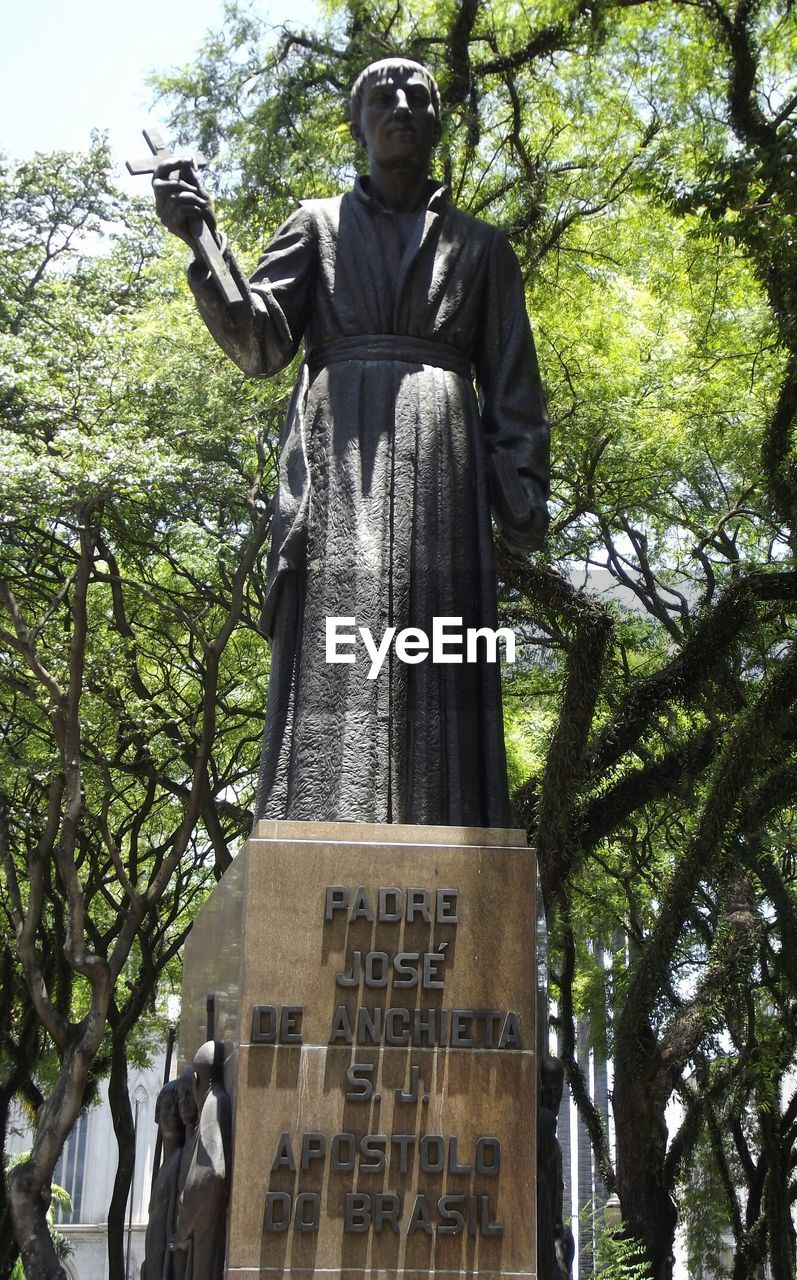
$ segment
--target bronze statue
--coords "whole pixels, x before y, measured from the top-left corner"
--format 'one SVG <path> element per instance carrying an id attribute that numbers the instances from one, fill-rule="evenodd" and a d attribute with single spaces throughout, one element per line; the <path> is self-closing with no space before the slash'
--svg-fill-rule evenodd
<path id="1" fill-rule="evenodd" d="M 562 1100 L 564 1087 L 564 1067 L 559 1059 L 546 1055 L 540 1063 L 539 1076 L 540 1092 L 537 1119 L 537 1206 L 538 1270 L 539 1280 L 571 1280 L 574 1254 L 574 1243 L 571 1229 L 563 1221 L 563 1196 L 564 1190 L 562 1152 L 557 1136 L 558 1115 Z"/>
<path id="2" fill-rule="evenodd" d="M 160 1129 L 163 1146 L 162 1163 L 152 1186 L 145 1240 L 145 1255 L 140 1274 L 142 1280 L 171 1280 L 171 1258 L 169 1242 L 175 1230 L 177 1203 L 177 1184 L 182 1146 L 185 1138 L 185 1128 L 180 1115 L 177 1081 L 169 1081 L 161 1090 L 156 1101 L 155 1120 Z"/>
<path id="3" fill-rule="evenodd" d="M 188 277 L 200 311 L 217 342 L 248 375 L 268 376 L 287 366 L 304 340 L 304 351 L 282 442 L 264 621 L 273 646 L 257 815 L 278 818 L 505 826 L 510 822 L 498 664 L 482 660 L 440 661 L 391 650 L 377 679 L 368 679 L 370 660 L 359 645 L 338 662 L 327 662 L 327 619 L 346 618 L 380 642 L 389 628 L 432 637 L 436 619 L 459 619 L 459 630 L 498 626 L 491 507 L 508 547 L 518 552 L 541 545 L 547 524 L 548 426 L 519 265 L 503 233 L 454 208 L 443 185 L 428 178 L 431 155 L 440 134 L 440 99 L 433 76 L 415 63 L 397 57 L 368 66 L 352 89 L 351 132 L 368 152 L 368 173 L 340 198 L 305 201 L 278 231 L 249 282 L 216 232 L 243 304 L 226 303 L 205 260 L 191 262 Z M 191 163 L 168 160 L 155 169 L 154 185 L 160 218 L 190 245 L 197 217 L 215 227 L 210 202 Z"/>
<path id="4" fill-rule="evenodd" d="M 209 1041 L 200 1047 L 193 1061 L 192 1073 L 198 1120 L 186 1178 L 179 1198 L 174 1239 L 172 1245 L 174 1257 L 183 1261 L 186 1280 L 223 1280 L 226 1237 L 226 1216 L 229 1193 L 231 1145 L 231 1103 L 223 1082 L 223 1042 Z"/>
<path id="5" fill-rule="evenodd" d="M 185 1130 L 185 1138 L 181 1151 L 177 1173 L 176 1194 L 177 1200 L 174 1213 L 171 1220 L 172 1228 L 171 1240 L 173 1240 L 177 1222 L 177 1209 L 187 1180 L 195 1145 L 198 1119 L 198 1110 L 194 1084 L 194 1074 L 193 1067 L 187 1067 L 176 1080 L 178 1102 L 181 1120 Z M 171 1255 L 172 1280 L 185 1280 L 188 1258 L 185 1250 L 175 1252 L 172 1248 Z"/>

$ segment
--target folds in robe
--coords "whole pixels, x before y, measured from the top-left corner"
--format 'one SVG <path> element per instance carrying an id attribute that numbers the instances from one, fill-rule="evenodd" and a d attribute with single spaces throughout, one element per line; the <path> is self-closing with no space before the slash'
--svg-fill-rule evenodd
<path id="1" fill-rule="evenodd" d="M 394 216 L 371 200 L 361 179 L 352 192 L 336 199 L 305 202 L 279 230 L 248 284 L 249 311 L 230 316 L 208 282 L 197 275 L 192 282 L 201 311 L 220 344 L 247 373 L 265 377 L 288 364 L 304 340 L 306 357 L 293 394 L 282 443 L 265 617 L 273 648 L 257 816 L 277 818 L 502 826 L 510 822 L 498 666 L 487 662 L 406 665 L 391 652 L 378 679 L 368 681 L 365 653 L 352 665 L 327 664 L 325 657 L 326 618 L 352 617 L 379 639 L 387 627 L 416 627 L 431 635 L 434 617 L 460 618 L 462 627 L 497 627 L 496 586 L 491 523 L 491 488 L 497 516 L 505 528 L 519 508 L 539 514 L 548 492 L 548 425 L 518 263 L 503 234 L 450 206 L 443 189 L 430 186 L 428 203 L 403 253 Z"/>

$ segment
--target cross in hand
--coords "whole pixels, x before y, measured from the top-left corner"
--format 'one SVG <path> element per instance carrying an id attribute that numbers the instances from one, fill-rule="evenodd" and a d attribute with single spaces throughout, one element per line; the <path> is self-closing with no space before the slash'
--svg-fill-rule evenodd
<path id="1" fill-rule="evenodd" d="M 206 265 L 218 288 L 225 303 L 231 305 L 242 303 L 244 299 L 239 287 L 233 279 L 210 224 L 205 218 L 198 216 L 186 223 L 195 253 Z M 174 160 L 175 166 L 172 178 L 177 181 L 180 176 L 180 166 L 186 159 L 172 152 L 163 142 L 157 130 L 149 129 L 142 132 L 152 155 L 143 159 L 125 162 L 127 169 L 132 175 L 151 174 L 164 163 Z M 198 153 L 191 157 L 194 168 L 205 168 L 208 162 L 205 157 Z"/>

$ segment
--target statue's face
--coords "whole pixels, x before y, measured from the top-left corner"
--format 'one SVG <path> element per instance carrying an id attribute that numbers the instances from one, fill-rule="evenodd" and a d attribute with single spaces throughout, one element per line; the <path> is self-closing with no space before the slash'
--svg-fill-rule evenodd
<path id="1" fill-rule="evenodd" d="M 366 148 L 372 165 L 386 168 L 399 167 L 427 171 L 433 148 L 439 137 L 440 128 L 428 83 L 415 69 L 397 65 L 381 68 L 364 84 L 359 123 L 354 129 L 355 136 Z"/>
<path id="2" fill-rule="evenodd" d="M 189 1128 L 197 1123 L 198 1113 L 193 1084 L 193 1074 L 190 1069 L 178 1077 L 178 1095 L 180 1115 L 184 1124 Z"/>
<path id="3" fill-rule="evenodd" d="M 193 1070 L 193 1089 L 196 1107 L 198 1112 L 201 1110 L 210 1085 L 210 1069 L 203 1065 L 197 1066 L 195 1062 Z"/>
<path id="4" fill-rule="evenodd" d="M 173 1087 L 162 1090 L 157 1103 L 157 1119 L 164 1137 L 173 1137 L 179 1135 L 181 1128 L 181 1122 L 177 1089 Z"/>
<path id="5" fill-rule="evenodd" d="M 547 1057 L 542 1060 L 540 1071 L 541 1080 L 540 1101 L 541 1105 L 557 1115 L 562 1101 L 564 1085 L 564 1072 L 561 1061 Z"/>

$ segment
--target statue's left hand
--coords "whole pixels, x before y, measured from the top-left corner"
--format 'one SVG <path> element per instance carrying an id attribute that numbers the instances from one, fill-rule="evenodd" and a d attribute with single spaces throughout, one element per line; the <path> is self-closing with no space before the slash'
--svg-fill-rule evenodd
<path id="1" fill-rule="evenodd" d="M 519 463 L 517 457 L 508 451 L 490 454 L 488 465 L 493 512 L 508 551 L 518 555 L 542 548 L 550 521 L 542 486 Z"/>
<path id="2" fill-rule="evenodd" d="M 503 541 L 508 550 L 515 555 L 523 555 L 531 551 L 543 549 L 550 520 L 547 506 L 544 502 L 532 507 L 528 520 L 523 525 L 513 526 L 501 525 L 501 532 Z"/>

